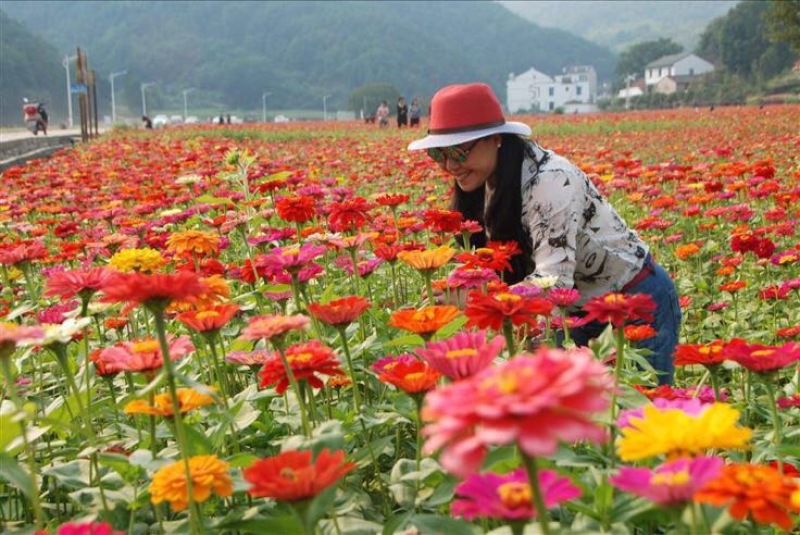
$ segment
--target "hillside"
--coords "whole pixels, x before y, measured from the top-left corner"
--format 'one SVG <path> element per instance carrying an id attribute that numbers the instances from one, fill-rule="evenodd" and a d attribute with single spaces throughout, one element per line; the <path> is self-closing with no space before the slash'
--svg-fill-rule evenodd
<path id="1" fill-rule="evenodd" d="M 9 18 L 5 12 L 0 9 L 0 77 L 0 124 L 23 126 L 21 106 L 23 98 L 45 101 L 51 111 L 66 108 L 66 88 L 64 78 L 64 72 L 57 49 L 40 37 L 34 35 L 23 25 Z"/>
<path id="2" fill-rule="evenodd" d="M 125 69 L 130 73 L 117 81 L 118 99 L 136 109 L 140 100 L 139 83 L 154 81 L 158 84 L 147 91 L 155 105 L 179 102 L 182 88 L 193 87 L 192 101 L 204 100 L 206 104 L 255 110 L 260 109 L 262 92 L 270 91 L 269 107 L 319 109 L 326 94 L 329 109 L 344 109 L 349 92 L 364 84 L 389 83 L 405 95 L 428 97 L 443 84 L 479 80 L 490 82 L 504 99 L 506 79 L 511 72 L 519 73 L 531 67 L 556 74 L 569 64 L 593 64 L 602 80 L 611 76 L 616 58 L 606 49 L 560 30 L 540 28 L 492 2 L 98 2 L 37 2 L 3 1 L 3 8 L 64 52 L 83 45 L 101 80 L 110 72 Z"/>
<path id="3" fill-rule="evenodd" d="M 506 0 L 498 2 L 511 11 L 541 26 L 562 29 L 618 52 L 638 42 L 669 38 L 690 50 L 698 44 L 700 35 L 711 20 L 724 15 L 737 4 L 739 0 L 626 0 L 604 1 L 566 0 L 539 0 L 535 2 Z"/>

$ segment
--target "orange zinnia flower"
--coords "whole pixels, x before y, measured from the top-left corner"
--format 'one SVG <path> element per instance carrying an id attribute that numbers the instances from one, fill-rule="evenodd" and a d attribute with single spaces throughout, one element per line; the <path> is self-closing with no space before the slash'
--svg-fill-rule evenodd
<path id="1" fill-rule="evenodd" d="M 159 394 L 155 396 L 152 406 L 147 400 L 135 400 L 127 403 L 124 409 L 125 414 L 142 414 L 167 417 L 174 416 L 172 397 L 168 394 Z M 214 403 L 213 397 L 190 388 L 180 388 L 176 391 L 179 403 L 179 409 L 182 414 L 190 411 Z"/>
<path id="2" fill-rule="evenodd" d="M 435 388 L 441 376 L 437 371 L 425 362 L 407 355 L 397 358 L 383 359 L 377 362 L 373 368 L 377 373 L 380 381 L 394 386 L 409 394 L 417 394 L 426 392 Z"/>
<path id="3" fill-rule="evenodd" d="M 681 245 L 676 248 L 675 256 L 680 259 L 684 260 L 699 253 L 701 248 L 696 244 L 692 243 L 693 244 Z"/>
<path id="4" fill-rule="evenodd" d="M 431 335 L 457 317 L 460 313 L 457 307 L 449 305 L 437 305 L 425 307 L 419 310 L 411 309 L 400 310 L 392 313 L 389 324 L 394 327 L 409 331 L 421 335 Z"/>
<path id="5" fill-rule="evenodd" d="M 192 310 L 178 314 L 177 319 L 192 329 L 201 333 L 217 331 L 229 322 L 238 311 L 239 309 L 238 305 L 232 304 L 224 304 L 220 305 L 216 305 L 200 310 Z"/>
<path id="6" fill-rule="evenodd" d="M 178 232 L 172 233 L 166 242 L 167 250 L 174 252 L 177 257 L 191 257 L 195 256 L 215 254 L 219 252 L 220 240 L 220 236 L 212 232 L 192 230 Z"/>
<path id="7" fill-rule="evenodd" d="M 716 340 L 708 344 L 680 344 L 676 347 L 674 355 L 675 361 L 675 366 L 693 365 L 697 364 L 707 367 L 720 365 L 725 359 L 721 352 L 725 342 L 720 340 Z"/>
<path id="8" fill-rule="evenodd" d="M 364 312 L 370 308 L 370 303 L 367 299 L 357 296 L 353 296 L 335 300 L 325 304 L 312 303 L 307 307 L 310 314 L 324 323 L 337 327 L 345 327 L 354 321 Z"/>
<path id="9" fill-rule="evenodd" d="M 233 490 L 232 480 L 227 471 L 230 464 L 221 460 L 215 455 L 193 456 L 188 460 L 194 501 L 198 503 L 206 501 L 213 492 L 222 497 L 232 496 Z M 149 490 L 151 494 L 151 502 L 156 505 L 166 501 L 174 512 L 185 510 L 188 506 L 188 487 L 185 468 L 183 459 L 159 469 L 154 475 Z"/>
<path id="10" fill-rule="evenodd" d="M 792 494 L 798 492 L 798 484 L 790 477 L 782 474 L 773 467 L 748 464 L 732 464 L 724 467 L 720 476 L 710 482 L 694 496 L 695 501 L 720 506 L 729 505 L 728 512 L 734 518 L 741 521 L 749 516 L 752 520 L 761 524 L 775 524 L 787 531 L 791 530 L 793 523 L 790 513 L 800 513 L 800 503 L 792 502 Z"/>
<path id="11" fill-rule="evenodd" d="M 340 368 L 340 364 L 331 348 L 324 346 L 319 340 L 313 340 L 302 344 L 298 344 L 288 347 L 284 355 L 297 381 L 305 381 L 313 388 L 321 388 L 325 385 L 315 374 L 320 374 L 332 376 L 345 374 Z M 260 386 L 263 388 L 275 385 L 277 394 L 283 394 L 289 386 L 289 379 L 284 365 L 278 354 L 275 354 L 265 361 L 259 374 L 261 381 Z"/>
<path id="12" fill-rule="evenodd" d="M 433 271 L 448 263 L 452 259 L 456 252 L 456 250 L 448 246 L 443 246 L 435 249 L 419 251 L 414 250 L 410 251 L 402 251 L 397 254 L 397 258 L 406 264 L 419 271 Z"/>
<path id="13" fill-rule="evenodd" d="M 345 453 L 341 449 L 332 453 L 326 448 L 321 451 L 315 461 L 311 460 L 312 451 L 287 451 L 272 457 L 255 461 L 252 465 L 243 471 L 244 478 L 251 486 L 248 491 L 251 496 L 271 498 L 279 501 L 292 502 L 312 498 L 335 483 L 357 465 L 345 461 Z"/>
<path id="14" fill-rule="evenodd" d="M 173 301 L 196 301 L 206 289 L 197 274 L 192 272 L 180 272 L 173 274 L 146 274 L 138 272 L 116 274 L 109 279 L 102 289 L 104 296 L 102 300 L 106 302 L 132 302 L 142 304 L 146 307 L 163 310 Z"/>
<path id="15" fill-rule="evenodd" d="M 646 324 L 640 325 L 628 325 L 624 327 L 624 335 L 629 341 L 638 342 L 646 340 L 656 336 L 658 332 L 650 325 Z"/>

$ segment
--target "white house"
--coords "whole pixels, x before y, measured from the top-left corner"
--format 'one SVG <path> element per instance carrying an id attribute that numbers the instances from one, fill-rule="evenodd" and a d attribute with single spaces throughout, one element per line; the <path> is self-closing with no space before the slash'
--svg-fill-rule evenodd
<path id="1" fill-rule="evenodd" d="M 689 52 L 684 53 L 664 56 L 650 63 L 645 66 L 645 82 L 648 89 L 652 89 L 659 81 L 668 76 L 695 76 L 714 71 L 714 65 L 694 54 Z"/>
<path id="2" fill-rule="evenodd" d="M 563 73 L 552 77 L 533 68 L 518 75 L 511 73 L 507 82 L 507 107 L 510 113 L 515 113 L 531 110 L 536 110 L 544 112 L 552 111 L 558 108 L 566 108 L 568 104 L 594 104 L 596 96 L 597 84 L 596 72 L 592 66 L 574 66 L 564 69 Z M 576 107 L 574 109 L 589 110 L 589 106 Z"/>

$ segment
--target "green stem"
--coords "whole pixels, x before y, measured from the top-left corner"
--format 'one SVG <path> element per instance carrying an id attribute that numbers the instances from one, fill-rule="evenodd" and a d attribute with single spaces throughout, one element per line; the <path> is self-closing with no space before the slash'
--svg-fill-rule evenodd
<path id="1" fill-rule="evenodd" d="M 345 331 L 345 328 L 338 328 L 339 332 L 351 377 L 353 384 L 353 396 L 354 408 L 357 414 L 361 414 L 361 401 L 357 378 L 350 351 Z"/>
<path id="2" fill-rule="evenodd" d="M 550 531 L 549 520 L 549 514 L 545 506 L 544 500 L 539 483 L 537 461 L 535 457 L 523 453 L 522 456 L 528 474 L 529 482 L 532 492 L 533 505 L 536 511 L 537 519 L 540 525 L 542 535 L 549 535 Z"/>
<path id="3" fill-rule="evenodd" d="M 300 411 L 301 420 L 303 431 L 306 437 L 311 437 L 311 430 L 309 424 L 308 417 L 303 397 L 296 379 L 287 358 L 284 353 L 283 349 L 280 347 L 275 347 L 278 353 L 285 369 L 290 385 L 297 399 Z M 287 404 L 287 413 L 288 411 L 288 402 Z"/>
<path id="4" fill-rule="evenodd" d="M 513 357 L 516 353 L 516 349 L 514 339 L 513 325 L 510 319 L 506 318 L 503 323 L 503 333 L 505 337 L 508 353 L 509 359 Z"/>

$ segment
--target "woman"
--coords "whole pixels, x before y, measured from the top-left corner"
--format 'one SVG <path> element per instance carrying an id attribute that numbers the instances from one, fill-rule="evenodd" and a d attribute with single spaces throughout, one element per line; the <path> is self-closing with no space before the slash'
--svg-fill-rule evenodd
<path id="1" fill-rule="evenodd" d="M 500 104 L 490 87 L 484 84 L 450 85 L 438 91 L 432 99 L 428 136 L 410 143 L 408 150 L 427 149 L 429 156 L 455 179 L 452 208 L 462 213 L 464 218 L 479 221 L 487 232 L 473 235 L 472 246 L 481 247 L 489 240 L 517 242 L 524 254 L 514 257 L 511 271 L 503 275 L 508 283 L 522 283 L 533 278 L 555 276 L 559 287 L 576 288 L 582 296 L 581 304 L 589 298 L 613 292 L 650 294 L 657 306 L 653 326 L 659 334 L 640 344 L 654 352 L 648 359 L 659 374 L 659 384 L 672 384 L 674 370 L 672 354 L 678 341 L 680 313 L 675 286 L 665 271 L 651 259 L 647 245 L 631 230 L 583 172 L 569 161 L 526 138 L 532 131 L 526 124 L 505 121 Z M 591 324 L 570 330 L 571 338 L 579 345 L 585 345 L 604 330 L 605 325 Z"/>

